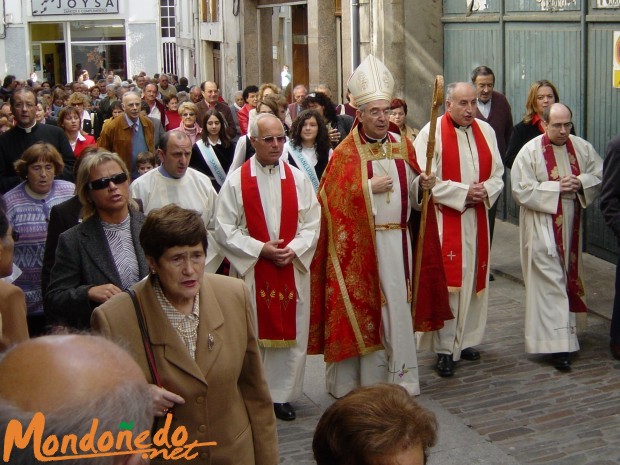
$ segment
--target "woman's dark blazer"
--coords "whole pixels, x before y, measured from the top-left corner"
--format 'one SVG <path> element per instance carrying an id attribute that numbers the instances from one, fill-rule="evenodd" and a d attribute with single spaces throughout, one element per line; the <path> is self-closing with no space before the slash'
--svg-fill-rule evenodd
<path id="1" fill-rule="evenodd" d="M 192 157 L 191 155 L 189 166 L 208 176 L 217 192 L 219 192 L 221 187 L 215 178 L 196 143 L 194 144 L 192 150 Z M 225 148 L 220 144 L 213 146 L 214 152 L 222 167 L 227 174 L 233 159 L 236 145 L 235 143 L 231 143 L 228 148 Z"/>
<path id="2" fill-rule="evenodd" d="M 122 284 L 98 215 L 95 215 L 61 234 L 58 243 L 55 262 L 51 272 L 50 282 L 45 299 L 45 311 L 50 323 L 85 329 L 90 328 L 91 312 L 100 304 L 89 300 L 88 291 L 91 287 L 110 283 L 122 289 Z M 139 267 L 139 278 L 146 276 L 150 270 L 139 242 L 139 233 L 145 218 L 142 213 L 130 209 L 130 227 Z"/>

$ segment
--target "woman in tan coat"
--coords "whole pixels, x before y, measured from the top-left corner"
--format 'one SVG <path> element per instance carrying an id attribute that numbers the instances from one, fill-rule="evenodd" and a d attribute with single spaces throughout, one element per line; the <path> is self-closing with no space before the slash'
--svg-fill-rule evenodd
<path id="1" fill-rule="evenodd" d="M 220 465 L 276 465 L 278 461 L 277 439 L 274 413 L 259 354 L 248 292 L 241 281 L 228 277 L 204 273 L 206 248 L 206 230 L 199 214 L 172 204 L 149 213 L 140 234 L 140 241 L 150 266 L 151 274 L 133 287 L 142 312 L 156 367 L 162 387 L 152 386 L 154 415 L 163 418 L 170 410 L 174 410 L 171 431 L 182 424 L 188 430 L 188 443 L 216 441 L 218 445 L 197 450 L 198 455 L 192 463 Z M 125 341 L 150 382 L 154 383 L 131 297 L 125 292 L 114 297 L 95 310 L 91 321 L 93 328 L 112 339 Z"/>

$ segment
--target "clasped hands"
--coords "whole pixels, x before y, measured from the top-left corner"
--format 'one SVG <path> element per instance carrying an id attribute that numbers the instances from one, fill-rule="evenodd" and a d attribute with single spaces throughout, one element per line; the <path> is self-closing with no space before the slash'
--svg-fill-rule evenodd
<path id="1" fill-rule="evenodd" d="M 260 256 L 273 262 L 277 267 L 284 267 L 292 263 L 296 253 L 289 247 L 279 248 L 278 247 L 283 241 L 283 239 L 279 239 L 266 242 L 263 247 L 260 253 Z"/>
<path id="2" fill-rule="evenodd" d="M 474 206 L 479 203 L 483 202 L 488 196 L 486 189 L 483 183 L 472 183 L 469 188 L 466 198 L 466 204 L 465 202 L 466 207 L 470 207 Z"/>
<path id="3" fill-rule="evenodd" d="M 388 175 L 384 176 L 373 176 L 370 180 L 372 193 L 377 194 L 389 192 L 393 192 L 393 184 L 394 182 L 391 176 Z M 425 190 L 430 190 L 436 185 L 436 177 L 434 173 L 427 175 L 424 172 L 419 175 L 420 180 L 419 183 L 420 189 Z"/>
<path id="4" fill-rule="evenodd" d="M 564 177 L 560 179 L 560 192 L 564 194 L 565 193 L 575 193 L 579 191 L 582 187 L 581 182 L 577 176 L 572 174 Z"/>

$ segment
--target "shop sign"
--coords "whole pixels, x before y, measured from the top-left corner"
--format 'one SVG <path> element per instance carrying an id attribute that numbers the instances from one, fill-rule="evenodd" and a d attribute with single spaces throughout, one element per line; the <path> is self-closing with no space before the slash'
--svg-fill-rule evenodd
<path id="1" fill-rule="evenodd" d="M 101 14 L 119 13 L 119 0 L 32 0 L 32 16 L 66 15 Z"/>
<path id="2" fill-rule="evenodd" d="M 615 9 L 620 8 L 620 0 L 597 0 L 597 8 L 611 8 Z"/>

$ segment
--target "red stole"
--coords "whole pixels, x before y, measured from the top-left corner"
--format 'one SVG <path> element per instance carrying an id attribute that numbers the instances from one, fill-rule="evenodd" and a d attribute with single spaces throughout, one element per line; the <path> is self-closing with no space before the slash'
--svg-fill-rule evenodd
<path id="1" fill-rule="evenodd" d="M 255 284 L 259 342 L 262 347 L 281 348 L 294 346 L 296 342 L 296 289 L 293 263 L 283 267 L 278 267 L 270 260 L 259 257 L 255 267 Z M 241 170 L 241 190 L 248 230 L 251 237 L 263 242 L 269 242 L 270 238 L 264 213 L 256 176 L 251 176 L 251 163 L 255 162 L 253 158 L 243 164 Z M 296 235 L 297 229 L 298 207 L 296 188 L 293 174 L 287 163 L 280 163 L 280 169 L 284 169 L 286 178 L 281 180 L 281 191 L 282 203 L 279 239 L 284 239 L 280 247 L 286 247 Z"/>
<path id="2" fill-rule="evenodd" d="M 443 222 L 442 254 L 448 287 L 454 289 L 460 289 L 462 285 L 462 239 L 461 218 L 462 212 L 446 206 L 441 206 Z M 442 159 L 442 179 L 461 182 L 460 161 L 459 149 L 455 127 L 449 114 L 445 113 L 441 121 Z M 488 270 L 489 249 L 488 224 L 486 209 L 483 203 L 477 203 L 475 207 L 477 227 L 477 253 L 476 292 L 478 293 L 485 289 Z M 477 123 L 474 119 L 471 126 L 478 154 L 479 168 L 479 182 L 483 182 L 490 178 L 492 163 L 492 155 L 485 138 Z"/>
<path id="3" fill-rule="evenodd" d="M 580 234 L 581 208 L 577 199 L 574 199 L 574 218 L 572 228 L 568 268 L 565 262 L 565 251 L 563 241 L 563 231 L 564 221 L 561 195 L 560 195 L 556 214 L 552 215 L 553 232 L 562 267 L 567 276 L 567 294 L 569 301 L 569 311 L 574 312 L 587 312 L 587 307 L 583 298 L 585 294 L 582 282 L 579 276 L 578 265 Z M 549 180 L 559 182 L 560 178 L 552 145 L 546 132 L 542 138 L 541 143 Z M 565 144 L 569 155 L 569 161 L 572 174 L 576 176 L 580 175 L 580 169 L 572 142 L 569 138 Z"/>

